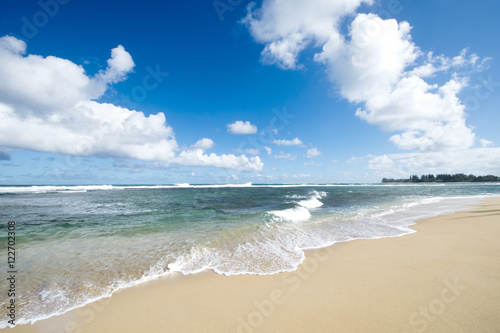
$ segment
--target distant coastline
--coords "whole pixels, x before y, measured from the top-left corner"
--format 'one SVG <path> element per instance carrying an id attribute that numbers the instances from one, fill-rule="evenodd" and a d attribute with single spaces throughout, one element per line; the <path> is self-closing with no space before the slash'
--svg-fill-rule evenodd
<path id="1" fill-rule="evenodd" d="M 480 176 L 471 175 L 466 175 L 461 173 L 452 175 L 450 174 L 439 174 L 435 175 L 431 174 L 419 176 L 417 175 L 413 175 L 406 179 L 399 179 L 383 178 L 381 183 L 418 183 L 441 182 L 500 182 L 500 177 L 492 175 Z"/>

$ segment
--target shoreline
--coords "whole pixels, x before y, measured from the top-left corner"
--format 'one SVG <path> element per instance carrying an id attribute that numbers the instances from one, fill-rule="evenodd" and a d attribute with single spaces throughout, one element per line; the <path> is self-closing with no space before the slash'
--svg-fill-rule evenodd
<path id="1" fill-rule="evenodd" d="M 269 275 L 219 275 L 210 271 L 187 275 L 176 274 L 121 290 L 112 295 L 61 315 L 38 321 L 32 325 L 21 325 L 13 328 L 13 332 L 136 332 L 140 331 L 161 332 L 167 327 L 173 331 L 186 332 L 200 331 L 201 326 L 209 332 L 278 332 L 326 331 L 353 332 L 361 331 L 384 332 L 417 332 L 427 330 L 445 332 L 494 331 L 500 329 L 500 307 L 495 301 L 500 295 L 500 222 L 500 198 L 496 197 L 472 206 L 480 208 L 461 210 L 454 213 L 416 221 L 410 228 L 419 231 L 398 237 L 363 239 L 337 243 L 329 247 L 306 251 L 306 258 L 296 271 Z M 478 306 L 492 310 L 486 313 L 477 312 Z M 474 228 L 470 222 L 480 223 L 483 228 Z M 482 326 L 462 326 L 472 322 Z M 488 241 L 478 243 L 478 237 Z M 476 289 L 482 292 L 471 293 Z"/>

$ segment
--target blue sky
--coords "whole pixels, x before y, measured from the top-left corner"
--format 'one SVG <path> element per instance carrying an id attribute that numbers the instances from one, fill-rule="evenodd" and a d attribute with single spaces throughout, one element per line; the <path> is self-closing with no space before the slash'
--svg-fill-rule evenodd
<path id="1" fill-rule="evenodd" d="M 53 0 L 25 3 L 7 0 L 0 5 L 0 184 L 107 184 L 377 182 L 383 177 L 406 177 L 412 174 L 454 172 L 500 175 L 500 114 L 500 48 L 498 41 L 500 5 L 498 1 L 415 0 L 261 1 L 180 1 L 112 2 Z"/>

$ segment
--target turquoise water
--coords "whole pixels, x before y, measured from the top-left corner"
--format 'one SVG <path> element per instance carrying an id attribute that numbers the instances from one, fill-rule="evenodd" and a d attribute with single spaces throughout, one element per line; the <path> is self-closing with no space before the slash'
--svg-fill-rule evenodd
<path id="1" fill-rule="evenodd" d="M 211 185 L 191 186 L 186 184 L 177 186 L 46 186 L 0 187 L 0 241 L 2 266 L 7 264 L 7 221 L 16 221 L 17 286 L 18 324 L 31 322 L 57 314 L 109 295 L 114 291 L 176 272 L 187 274 L 209 269 L 221 274 L 270 274 L 294 270 L 304 258 L 304 249 L 317 248 L 352 239 L 391 237 L 413 232 L 409 227 L 416 219 L 457 210 L 463 205 L 492 196 L 500 196 L 500 184 L 426 184 L 274 185 Z M 7 295 L 7 282 L 1 279 L 1 295 Z M 0 328 L 7 325 L 6 319 L 1 319 Z"/>

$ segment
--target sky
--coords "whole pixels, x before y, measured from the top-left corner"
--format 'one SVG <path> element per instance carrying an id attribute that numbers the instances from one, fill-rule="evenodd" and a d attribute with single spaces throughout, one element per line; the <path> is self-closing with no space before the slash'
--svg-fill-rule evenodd
<path id="1" fill-rule="evenodd" d="M 468 1 L 464 0 L 267 0 L 141 1 L 45 0 L 26 2 L 3 0 L 0 4 L 0 185 L 37 184 L 315 183 L 378 182 L 383 178 L 406 178 L 413 174 L 446 173 L 500 174 L 500 46 L 498 42 L 500 2 L 493 0 Z"/>

